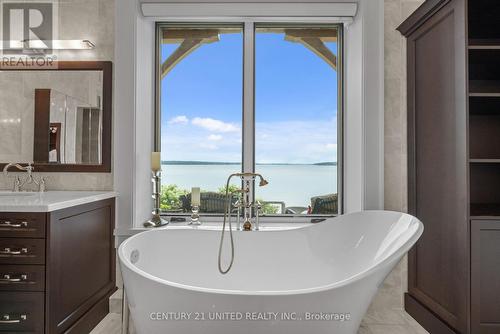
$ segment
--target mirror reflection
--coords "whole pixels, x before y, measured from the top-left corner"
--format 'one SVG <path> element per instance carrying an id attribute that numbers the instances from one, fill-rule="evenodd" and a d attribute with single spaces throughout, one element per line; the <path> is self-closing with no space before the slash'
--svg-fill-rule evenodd
<path id="1" fill-rule="evenodd" d="M 81 164 L 98 165 L 102 163 L 103 108 L 102 107 L 103 85 L 103 72 L 99 70 L 31 71 L 6 71 L 0 72 L 0 81 L 5 89 L 1 92 L 0 105 L 0 163 L 14 162 L 24 163 L 30 162 L 56 164 Z"/>
<path id="2" fill-rule="evenodd" d="M 102 114 L 98 98 L 94 106 L 87 101 L 83 101 L 78 97 L 71 96 L 55 90 L 50 90 L 49 142 L 47 159 L 36 159 L 45 162 L 45 160 L 51 163 L 92 164 L 100 164 L 100 148 L 102 136 Z"/>

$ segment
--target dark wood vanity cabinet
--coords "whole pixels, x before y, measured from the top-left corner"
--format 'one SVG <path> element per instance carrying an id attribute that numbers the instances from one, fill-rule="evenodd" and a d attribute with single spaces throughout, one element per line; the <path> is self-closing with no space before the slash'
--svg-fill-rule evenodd
<path id="1" fill-rule="evenodd" d="M 108 312 L 108 298 L 116 290 L 115 277 L 115 250 L 113 237 L 115 204 L 113 198 L 46 213 L 0 213 L 0 333 L 88 333 Z"/>
<path id="2" fill-rule="evenodd" d="M 409 255 L 409 291 L 405 296 L 405 309 L 431 333 L 442 334 L 453 333 L 500 334 L 500 1 L 482 0 L 428 0 L 397 29 L 407 38 L 408 114 L 408 189 L 409 211 L 423 221 L 426 230 Z"/>

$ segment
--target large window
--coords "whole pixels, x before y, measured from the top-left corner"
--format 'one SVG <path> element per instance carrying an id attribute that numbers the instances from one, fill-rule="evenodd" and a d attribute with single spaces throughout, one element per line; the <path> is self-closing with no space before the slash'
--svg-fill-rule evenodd
<path id="1" fill-rule="evenodd" d="M 165 212 L 178 214 L 189 212 L 191 187 L 201 187 L 201 212 L 207 214 L 222 214 L 224 209 L 224 184 L 229 174 L 244 171 L 261 173 L 269 182 L 268 186 L 255 188 L 254 197 L 263 203 L 263 210 L 266 215 L 336 215 L 341 207 L 341 87 L 341 27 L 336 25 L 278 25 L 244 23 L 236 25 L 158 25 L 158 79 L 158 110 L 161 121 L 156 128 L 160 131 L 163 173 L 162 208 Z M 230 187 L 239 187 L 237 179 Z"/>

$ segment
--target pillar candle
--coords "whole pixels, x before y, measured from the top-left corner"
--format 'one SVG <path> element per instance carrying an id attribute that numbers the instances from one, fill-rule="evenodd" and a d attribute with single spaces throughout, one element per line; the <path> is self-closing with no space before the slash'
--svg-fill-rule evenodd
<path id="1" fill-rule="evenodd" d="M 160 171 L 161 169 L 161 159 L 160 152 L 152 152 L 151 157 L 151 167 L 152 171 Z"/>
<path id="2" fill-rule="evenodd" d="M 198 187 L 193 187 L 191 193 L 191 205 L 194 206 L 200 206 L 200 188 Z"/>

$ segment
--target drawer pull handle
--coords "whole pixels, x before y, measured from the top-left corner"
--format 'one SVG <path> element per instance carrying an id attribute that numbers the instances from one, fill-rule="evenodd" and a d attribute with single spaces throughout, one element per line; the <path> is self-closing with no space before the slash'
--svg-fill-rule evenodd
<path id="1" fill-rule="evenodd" d="M 18 277 L 13 277 L 9 274 L 4 274 L 2 278 L 0 278 L 0 282 L 17 282 L 26 281 L 27 279 L 27 274 L 22 274 Z"/>
<path id="2" fill-rule="evenodd" d="M 3 314 L 0 320 L 0 324 L 9 324 L 20 323 L 21 321 L 25 321 L 27 320 L 27 316 L 24 314 L 20 315 L 19 318 L 12 318 L 11 320 L 11 316 L 7 314 Z"/>
<path id="3" fill-rule="evenodd" d="M 0 227 L 15 228 L 21 228 L 28 227 L 28 222 L 24 221 L 19 223 L 13 223 L 9 221 L 5 221 L 1 223 L 0 222 Z"/>
<path id="4" fill-rule="evenodd" d="M 0 254 L 9 255 L 16 255 L 27 254 L 28 252 L 28 248 L 22 248 L 19 250 L 12 250 L 11 248 L 7 247 L 3 249 L 5 250 L 0 251 Z"/>

